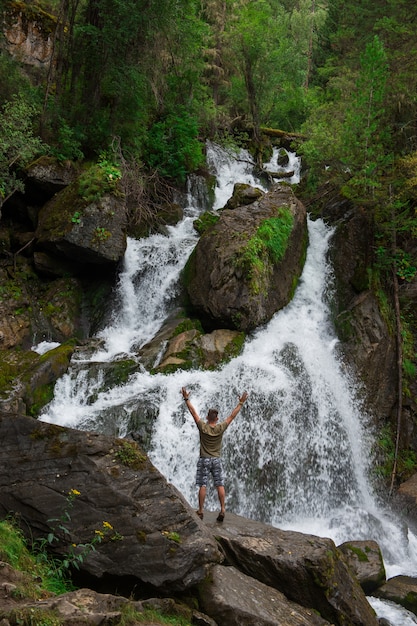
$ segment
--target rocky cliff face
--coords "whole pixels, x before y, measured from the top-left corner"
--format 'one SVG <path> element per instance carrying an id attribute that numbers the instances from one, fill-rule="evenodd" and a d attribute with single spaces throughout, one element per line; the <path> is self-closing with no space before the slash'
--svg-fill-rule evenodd
<path id="1" fill-rule="evenodd" d="M 368 269 L 371 263 L 372 228 L 366 215 L 357 211 L 345 212 L 340 203 L 343 218 L 337 225 L 331 248 L 331 255 L 336 281 L 335 324 L 346 355 L 363 385 L 363 390 L 367 406 L 382 423 L 390 419 L 395 408 L 397 393 L 396 384 L 396 355 L 395 338 L 381 312 L 380 305 L 369 284 Z"/>
<path id="2" fill-rule="evenodd" d="M 27 65 L 47 70 L 51 61 L 52 53 L 52 42 L 56 26 L 56 17 L 49 14 L 33 4 L 29 5 L 13 1 L 8 4 L 8 10 L 4 17 L 3 27 L 4 39 L 4 45 L 7 51 L 21 62 Z"/>

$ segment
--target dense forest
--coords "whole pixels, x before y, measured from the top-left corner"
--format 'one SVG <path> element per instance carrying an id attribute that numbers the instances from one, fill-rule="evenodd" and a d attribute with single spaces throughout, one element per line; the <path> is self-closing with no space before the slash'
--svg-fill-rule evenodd
<path id="1" fill-rule="evenodd" d="M 226 144 L 249 146 L 258 161 L 270 150 L 269 136 L 281 133 L 293 139 L 293 146 L 303 158 L 304 176 L 298 193 L 309 203 L 329 187 L 367 215 L 373 230 L 373 252 L 366 275 L 367 284 L 378 293 L 398 339 L 399 383 L 404 395 L 410 394 L 409 382 L 416 378 L 415 351 L 416 312 L 401 303 L 397 286 L 414 280 L 417 270 L 417 53 L 415 33 L 417 5 L 409 0 L 253 0 L 159 0 L 42 0 L 30 2 L 0 0 L 5 26 L 18 13 L 42 23 L 53 39 L 52 60 L 47 73 L 22 71 L 21 64 L 0 45 L 0 207 L 23 185 L 18 170 L 42 154 L 61 161 L 94 162 L 104 171 L 127 181 L 125 188 L 130 201 L 132 222 L 155 206 L 173 188 L 182 188 L 188 173 L 204 169 L 204 148 L 207 137 Z"/>

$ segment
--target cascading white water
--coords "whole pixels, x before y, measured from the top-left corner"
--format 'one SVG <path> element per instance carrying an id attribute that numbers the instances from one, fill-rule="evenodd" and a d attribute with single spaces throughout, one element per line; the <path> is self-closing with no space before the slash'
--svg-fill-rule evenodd
<path id="1" fill-rule="evenodd" d="M 337 544 L 353 539 L 375 539 L 381 546 L 388 575 L 417 574 L 417 540 L 404 523 L 379 502 L 371 486 L 368 467 L 373 441 L 367 416 L 362 412 L 355 384 L 338 356 L 338 343 L 330 319 L 328 300 L 331 271 L 326 259 L 332 232 L 321 220 L 309 221 L 309 249 L 303 273 L 293 301 L 248 338 L 241 355 L 216 371 L 181 371 L 168 375 L 135 372 L 124 385 L 112 387 L 106 382 L 106 367 L 116 360 L 128 357 L 137 359 L 137 349 L 152 339 L 173 307 L 181 271 L 197 240 L 192 223 L 198 212 L 191 200 L 183 221 L 170 229 L 168 235 L 156 235 L 140 241 L 129 240 L 124 269 L 120 276 L 118 301 L 112 323 L 99 334 L 103 345 L 91 355 L 78 355 L 68 373 L 57 382 L 54 399 L 42 415 L 43 420 L 83 429 L 94 429 L 124 437 L 131 428 L 131 416 L 140 408 L 156 415 L 149 454 L 154 464 L 183 494 L 192 505 L 196 505 L 195 468 L 198 452 L 198 434 L 192 419 L 186 410 L 180 392 L 182 385 L 190 389 L 192 402 L 203 417 L 210 406 L 218 408 L 221 416 L 226 417 L 243 391 L 248 390 L 249 398 L 242 412 L 226 433 L 224 441 L 224 457 L 228 510 L 285 528 L 333 538 Z M 248 154 L 236 161 L 215 146 L 208 146 L 208 160 L 217 176 L 215 208 L 222 207 L 231 195 L 234 182 L 248 182 L 262 186 L 253 177 Z M 291 154 L 288 169 L 299 171 L 299 160 Z M 212 493 L 207 500 L 208 509 L 217 507 Z"/>

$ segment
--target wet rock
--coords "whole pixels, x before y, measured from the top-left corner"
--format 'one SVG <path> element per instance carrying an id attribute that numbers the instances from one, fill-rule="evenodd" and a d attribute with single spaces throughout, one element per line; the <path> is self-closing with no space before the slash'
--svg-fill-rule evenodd
<path id="1" fill-rule="evenodd" d="M 397 603 L 405 608 L 409 611 L 417 615 L 417 578 L 399 575 L 390 579 L 373 594 L 374 596 Z"/>
<path id="2" fill-rule="evenodd" d="M 225 205 L 224 209 L 234 209 L 240 206 L 243 206 L 251 204 L 262 197 L 265 193 L 263 191 L 248 184 L 236 183 L 234 187 L 232 196 Z"/>
<path id="3" fill-rule="evenodd" d="M 362 588 L 367 595 L 371 595 L 373 591 L 382 585 L 386 580 L 385 568 L 380 548 L 376 542 L 371 540 L 367 541 L 352 541 L 341 544 L 338 548 L 344 554 L 349 566 L 354 573 Z"/>

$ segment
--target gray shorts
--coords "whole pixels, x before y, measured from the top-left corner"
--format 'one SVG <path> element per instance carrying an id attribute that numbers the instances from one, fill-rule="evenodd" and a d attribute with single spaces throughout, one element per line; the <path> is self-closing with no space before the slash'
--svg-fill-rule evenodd
<path id="1" fill-rule="evenodd" d="M 223 472 L 221 459 L 218 457 L 200 457 L 197 464 L 196 483 L 197 487 L 207 486 L 209 474 L 212 474 L 214 482 L 215 487 L 224 486 L 223 477 Z"/>

